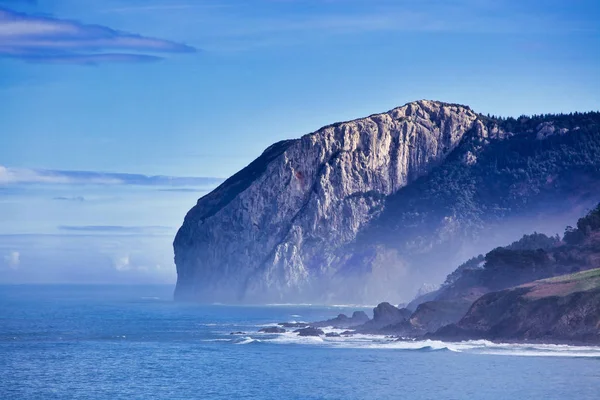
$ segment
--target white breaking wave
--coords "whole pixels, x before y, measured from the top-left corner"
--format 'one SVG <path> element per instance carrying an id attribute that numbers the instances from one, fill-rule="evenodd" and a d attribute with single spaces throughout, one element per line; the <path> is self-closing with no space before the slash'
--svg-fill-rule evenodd
<path id="1" fill-rule="evenodd" d="M 250 337 L 244 337 L 239 340 L 234 341 L 235 344 L 245 344 L 256 343 L 260 343 L 261 341 L 262 340 L 252 338 Z"/>
<path id="2" fill-rule="evenodd" d="M 587 357 L 600 358 L 600 346 L 578 346 L 551 344 L 509 343 L 497 343 L 486 340 L 474 340 L 458 342 L 446 342 L 438 340 L 400 340 L 393 338 L 379 335 L 357 334 L 350 336 L 328 337 L 322 336 L 300 336 L 292 331 L 280 334 L 261 335 L 261 339 L 266 343 L 283 344 L 315 345 L 339 348 L 389 349 L 394 350 L 419 351 L 450 351 L 460 353 L 513 356 L 562 357 Z M 333 332 L 342 333 L 342 329 L 322 328 L 325 333 Z M 250 339 L 257 340 L 247 337 L 243 343 L 251 343 Z"/>
<path id="3" fill-rule="evenodd" d="M 450 351 L 460 353 L 491 355 L 543 357 L 577 357 L 600 358 L 600 346 L 578 346 L 558 344 L 510 343 L 497 343 L 486 340 L 473 340 L 458 342 L 446 342 L 438 340 L 401 340 L 389 336 L 365 334 L 355 334 L 348 336 L 327 337 L 323 336 L 300 336 L 294 332 L 295 328 L 288 328 L 287 332 L 279 334 L 254 332 L 242 337 L 225 339 L 213 339 L 205 341 L 222 341 L 236 344 L 265 343 L 292 345 L 315 345 L 336 348 L 353 348 L 416 351 Z M 336 333 L 340 334 L 346 330 L 323 326 L 322 330 L 326 333 Z M 279 326 L 275 323 L 252 325 L 256 328 Z M 224 326 L 229 324 L 201 324 L 205 326 Z M 300 321 L 289 321 L 293 323 Z"/>

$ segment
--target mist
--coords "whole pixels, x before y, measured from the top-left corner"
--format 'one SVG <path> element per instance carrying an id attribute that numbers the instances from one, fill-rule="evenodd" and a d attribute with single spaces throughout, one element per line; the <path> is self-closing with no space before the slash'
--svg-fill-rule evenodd
<path id="1" fill-rule="evenodd" d="M 1 168 L 0 176 L 0 218 L 3 222 L 0 228 L 0 284 L 176 284 L 176 275 L 172 245 L 173 238 L 187 211 L 202 194 L 212 189 L 220 180 L 212 178 L 149 177 L 144 175 L 113 173 L 11 169 Z"/>

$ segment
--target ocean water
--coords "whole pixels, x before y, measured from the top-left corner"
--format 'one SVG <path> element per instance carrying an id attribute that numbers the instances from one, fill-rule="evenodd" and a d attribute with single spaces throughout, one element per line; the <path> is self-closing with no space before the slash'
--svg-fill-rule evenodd
<path id="1" fill-rule="evenodd" d="M 239 306 L 182 304 L 171 301 L 172 288 L 167 286 L 136 287 L 114 286 L 0 286 L 0 399 L 412 399 L 600 399 L 600 347 L 497 344 L 484 341 L 445 343 L 434 341 L 397 342 L 389 338 L 364 335 L 350 338 L 301 338 L 289 333 L 279 335 L 259 334 L 257 329 L 282 321 L 310 321 L 330 318 L 341 312 L 352 312 L 357 307 L 297 305 Z M 244 331 L 242 335 L 229 335 L 233 331 Z"/>

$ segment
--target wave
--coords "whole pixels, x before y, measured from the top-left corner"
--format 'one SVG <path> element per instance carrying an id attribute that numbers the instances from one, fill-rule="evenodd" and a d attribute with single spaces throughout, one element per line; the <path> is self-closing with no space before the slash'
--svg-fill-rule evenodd
<path id="1" fill-rule="evenodd" d="M 257 343 L 261 343 L 261 340 L 252 338 L 250 337 L 245 337 L 232 341 L 236 344 L 246 344 Z"/>
<path id="2" fill-rule="evenodd" d="M 600 346 L 577 346 L 561 344 L 507 343 L 499 343 L 486 340 L 471 340 L 459 342 L 447 342 L 439 340 L 424 340 L 402 339 L 382 335 L 362 334 L 355 334 L 348 336 L 337 336 L 333 337 L 319 336 L 300 336 L 291 329 L 284 333 L 271 333 L 267 334 L 256 332 L 233 339 L 213 339 L 213 341 L 227 341 L 235 344 L 268 343 L 282 345 L 299 345 L 322 346 L 334 348 L 383 349 L 403 351 L 437 352 L 442 351 L 485 355 L 504 356 L 543 357 L 565 357 L 600 358 Z M 326 333 L 342 333 L 344 329 L 320 328 Z M 253 326 L 257 327 L 277 326 L 273 323 Z M 202 324 L 206 326 L 216 326 L 219 324 Z"/>
<path id="3" fill-rule="evenodd" d="M 497 343 L 484 340 L 472 340 L 455 343 L 448 344 L 454 347 L 459 351 L 471 352 L 480 354 L 499 355 L 524 356 L 585 357 L 600 358 L 600 347 L 596 346 L 576 346 L 570 345 L 548 344 L 512 343 Z"/>
<path id="4" fill-rule="evenodd" d="M 398 339 L 379 335 L 357 334 L 350 336 L 328 337 L 321 336 L 315 337 L 302 337 L 291 331 L 279 334 L 271 334 L 261 340 L 267 343 L 280 344 L 316 345 L 337 348 L 385 349 L 392 350 L 430 352 L 447 351 L 460 353 L 491 355 L 539 357 L 575 357 L 600 358 L 600 346 L 580 346 L 548 344 L 514 343 L 498 343 L 485 340 L 474 340 L 458 342 L 446 342 L 438 340 L 420 340 Z M 322 328 L 326 333 L 331 332 L 341 333 L 341 330 Z"/>

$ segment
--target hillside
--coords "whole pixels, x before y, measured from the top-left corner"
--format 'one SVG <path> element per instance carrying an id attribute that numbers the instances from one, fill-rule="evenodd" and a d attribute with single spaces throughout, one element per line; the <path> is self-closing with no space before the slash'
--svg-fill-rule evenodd
<path id="1" fill-rule="evenodd" d="M 446 326 L 438 331 L 434 336 L 448 339 L 483 338 L 493 340 L 527 340 L 559 342 L 579 342 L 600 343 L 600 268 L 537 281 L 517 287 L 485 295 L 476 301 L 465 316 L 457 324 Z"/>

